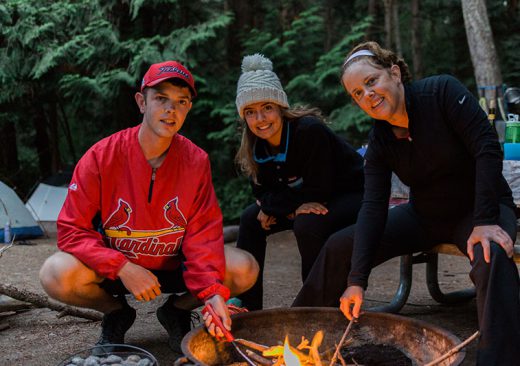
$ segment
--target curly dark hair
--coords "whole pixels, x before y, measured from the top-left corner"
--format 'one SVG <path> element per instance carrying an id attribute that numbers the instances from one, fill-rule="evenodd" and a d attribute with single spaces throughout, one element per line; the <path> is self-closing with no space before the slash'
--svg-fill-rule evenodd
<path id="1" fill-rule="evenodd" d="M 400 68 L 401 74 L 401 81 L 404 83 L 410 82 L 412 78 L 409 68 L 405 61 L 395 53 L 393 51 L 382 48 L 377 42 L 369 41 L 357 45 L 349 52 L 345 58 L 341 69 L 341 73 L 340 77 L 342 77 L 348 67 L 354 63 L 364 59 L 373 66 L 380 69 L 390 69 L 392 65 L 396 65 Z M 357 57 L 347 62 L 348 59 L 351 55 L 360 50 L 368 50 L 374 54 L 374 56 L 369 56 L 365 55 Z"/>

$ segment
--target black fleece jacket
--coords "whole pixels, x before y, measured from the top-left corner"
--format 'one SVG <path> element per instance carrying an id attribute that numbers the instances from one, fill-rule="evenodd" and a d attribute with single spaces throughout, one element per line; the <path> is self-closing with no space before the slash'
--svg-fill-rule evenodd
<path id="1" fill-rule="evenodd" d="M 499 213 L 499 202 L 514 208 L 511 191 L 502 174 L 502 154 L 496 133 L 490 125 L 486 115 L 470 92 L 456 79 L 447 75 L 440 75 L 427 78 L 405 85 L 405 100 L 409 121 L 409 139 L 396 138 L 389 123 L 379 120 L 375 122 L 369 138 L 369 144 L 365 157 L 365 193 L 356 228 L 354 250 L 348 284 L 366 287 L 374 255 L 385 227 L 391 186 L 391 175 L 394 171 L 402 182 L 410 187 L 410 202 L 421 217 L 427 220 L 453 222 L 472 212 L 474 226 L 496 224 Z"/>
<path id="2" fill-rule="evenodd" d="M 363 159 L 352 147 L 316 118 L 310 116 L 283 122 L 283 126 L 280 149 L 280 154 L 270 155 L 266 140 L 257 139 L 254 148 L 254 157 L 259 167 L 257 183 L 251 182 L 254 196 L 260 201 L 262 210 L 266 214 L 276 216 L 286 216 L 292 213 L 302 204 L 308 202 L 315 202 L 326 203 L 339 195 L 349 192 L 360 192 L 363 188 Z"/>

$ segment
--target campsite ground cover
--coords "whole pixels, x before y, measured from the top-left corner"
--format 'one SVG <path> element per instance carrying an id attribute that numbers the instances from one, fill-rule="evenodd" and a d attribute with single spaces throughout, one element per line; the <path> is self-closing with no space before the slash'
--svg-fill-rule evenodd
<path id="1" fill-rule="evenodd" d="M 39 308 L 13 314 L 0 314 L 0 323 L 8 323 L 10 328 L 0 331 L 0 365 L 56 365 L 69 354 L 89 347 L 96 341 L 99 334 L 100 323 L 70 317 L 56 318 L 57 313 L 45 308 Z M 290 231 L 273 235 L 269 240 L 265 277 L 265 307 L 269 308 L 289 306 L 301 283 L 299 276 L 299 257 L 293 235 Z M 401 314 L 436 324 L 452 332 L 461 339 L 465 339 L 477 329 L 476 306 L 474 301 L 456 306 L 439 305 L 428 295 L 424 278 L 424 265 L 416 265 L 414 269 L 414 283 L 408 303 L 402 310 Z M 0 259 L 0 282 L 43 294 L 38 279 L 38 270 L 45 259 L 56 250 L 53 238 L 31 240 L 34 245 L 17 245 L 5 252 Z M 156 356 L 161 365 L 171 365 L 179 356 L 168 349 L 166 332 L 156 320 L 155 310 L 165 299 L 160 298 L 145 304 L 130 301 L 137 308 L 138 316 L 136 322 L 127 334 L 127 342 L 149 350 Z M 399 259 L 394 259 L 382 265 L 373 272 L 367 296 L 367 305 L 375 306 L 391 299 L 397 285 Z M 459 289 L 469 286 L 468 271 L 469 267 L 464 258 L 450 257 L 441 257 L 440 281 L 443 288 L 448 290 Z M 474 365 L 475 344 L 469 347 L 464 365 Z"/>

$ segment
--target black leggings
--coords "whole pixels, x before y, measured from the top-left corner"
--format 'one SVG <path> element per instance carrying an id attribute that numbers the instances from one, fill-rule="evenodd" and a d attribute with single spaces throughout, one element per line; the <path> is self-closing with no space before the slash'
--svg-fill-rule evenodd
<path id="1" fill-rule="evenodd" d="M 477 365 L 516 365 L 520 357 L 520 303 L 519 299 L 520 283 L 517 268 L 513 260 L 507 257 L 505 252 L 498 244 L 491 242 L 491 264 L 485 262 L 481 245 L 474 246 L 474 260 L 471 264 L 470 278 L 476 286 L 478 316 L 481 335 L 478 348 Z M 445 222 L 420 219 L 409 203 L 395 207 L 389 211 L 386 227 L 376 254 L 373 267 L 393 257 L 429 249 L 442 242 L 454 243 L 462 252 L 466 254 L 466 242 L 473 228 L 472 215 L 468 215 L 457 221 Z M 339 306 L 339 299 L 346 288 L 354 242 L 355 224 L 338 232 L 331 236 L 323 248 L 302 288 L 294 301 L 293 306 Z M 499 225 L 516 241 L 516 219 L 514 210 L 501 204 Z"/>
<path id="2" fill-rule="evenodd" d="M 252 204 L 245 209 L 241 216 L 239 233 L 237 241 L 237 247 L 245 250 L 252 254 L 260 265 L 260 271 L 257 282 L 252 288 L 239 296 L 244 306 L 251 310 L 257 310 L 262 308 L 263 300 L 263 272 L 265 257 L 267 236 L 282 231 L 292 229 L 295 235 L 302 262 L 301 274 L 303 282 L 308 274 L 323 245 L 331 234 L 349 225 L 355 223 L 362 199 L 362 192 L 354 192 L 337 197 L 326 205 L 328 211 L 327 215 L 305 214 L 297 215 L 293 221 L 283 217 L 276 217 L 276 224 L 271 226 L 269 230 L 264 230 L 257 219 L 260 209 L 258 205 Z"/>

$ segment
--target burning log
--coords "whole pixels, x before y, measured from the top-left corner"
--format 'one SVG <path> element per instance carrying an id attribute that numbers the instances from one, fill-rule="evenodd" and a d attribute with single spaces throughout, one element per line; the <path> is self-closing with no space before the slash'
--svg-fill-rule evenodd
<path id="1" fill-rule="evenodd" d="M 260 364 L 261 365 L 267 366 L 271 366 L 273 365 L 273 361 L 271 361 L 271 360 L 261 356 L 254 352 L 250 350 L 245 350 L 246 354 L 254 361 Z"/>
<path id="2" fill-rule="evenodd" d="M 95 321 L 98 321 L 102 319 L 102 314 L 94 311 L 85 310 L 61 304 L 51 300 L 47 297 L 24 289 L 21 290 L 12 285 L 0 283 L 0 294 L 4 294 L 10 297 L 21 301 L 28 302 L 37 306 L 38 307 L 44 307 L 59 312 L 58 318 L 68 315 L 82 318 Z"/>
<path id="3" fill-rule="evenodd" d="M 324 336 L 323 330 L 315 333 L 311 342 L 303 336 L 299 345 L 295 347 L 291 346 L 288 341 L 287 336 L 283 346 L 279 345 L 269 347 L 255 342 L 243 339 L 235 339 L 236 342 L 249 348 L 245 351 L 252 360 L 262 366 L 323 366 L 322 358 L 326 355 L 330 355 L 333 348 L 322 353 L 319 352 L 319 348 L 323 342 Z M 341 362 L 341 366 L 360 366 L 355 360 L 352 360 L 353 363 L 347 363 L 339 352 L 336 357 Z M 343 336 L 342 340 L 343 346 L 352 342 L 352 338 L 345 341 Z M 333 366 L 340 366 L 334 361 L 329 364 Z M 252 350 L 263 353 L 261 356 Z M 308 355 L 302 352 L 308 350 Z"/>
<path id="4" fill-rule="evenodd" d="M 262 352 L 262 355 L 268 357 L 274 357 L 285 356 L 284 353 L 284 346 L 273 346 Z M 313 361 L 311 356 L 307 355 L 295 348 L 289 345 L 290 346 L 288 346 L 291 352 L 299 359 L 301 363 L 306 363 L 310 364 L 314 363 L 311 361 Z"/>

